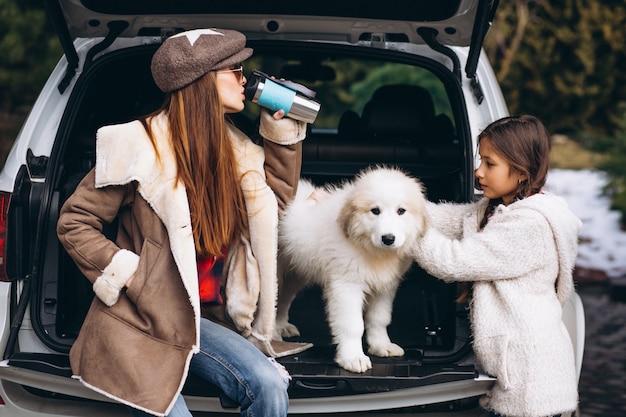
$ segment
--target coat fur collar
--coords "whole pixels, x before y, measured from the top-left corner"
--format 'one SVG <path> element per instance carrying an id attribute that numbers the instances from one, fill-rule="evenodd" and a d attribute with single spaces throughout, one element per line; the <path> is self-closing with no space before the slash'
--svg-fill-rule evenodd
<path id="1" fill-rule="evenodd" d="M 96 145 L 96 179 L 95 184 L 97 188 L 127 184 L 134 181 L 138 184 L 137 191 L 150 205 L 167 229 L 173 256 L 193 307 L 196 320 L 197 335 L 199 339 L 200 308 L 194 239 L 192 233 L 190 213 L 185 186 L 177 181 L 174 155 L 170 145 L 167 121 L 162 113 L 151 121 L 157 143 L 160 159 L 158 159 L 151 141 L 141 122 L 137 121 L 116 125 L 106 126 L 98 130 Z"/>

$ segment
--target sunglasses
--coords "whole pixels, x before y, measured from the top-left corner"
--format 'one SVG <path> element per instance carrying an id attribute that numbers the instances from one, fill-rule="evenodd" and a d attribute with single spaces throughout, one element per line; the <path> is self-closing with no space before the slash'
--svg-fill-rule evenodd
<path id="1" fill-rule="evenodd" d="M 215 72 L 219 73 L 232 72 L 237 76 L 239 82 L 240 82 L 244 79 L 243 65 L 240 64 L 239 66 L 229 69 L 218 70 Z"/>

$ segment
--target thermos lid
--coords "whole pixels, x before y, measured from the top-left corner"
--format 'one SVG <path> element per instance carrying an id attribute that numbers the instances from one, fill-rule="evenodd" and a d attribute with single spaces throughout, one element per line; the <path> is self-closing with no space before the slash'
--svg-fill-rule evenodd
<path id="1" fill-rule="evenodd" d="M 268 75 L 256 69 L 254 69 L 247 81 L 245 91 L 246 98 L 250 100 L 257 88 L 258 84 L 266 79 L 271 79 L 271 81 L 301 94 L 310 99 L 314 99 L 316 95 L 316 92 L 301 84 L 286 80 L 273 79 Z"/>

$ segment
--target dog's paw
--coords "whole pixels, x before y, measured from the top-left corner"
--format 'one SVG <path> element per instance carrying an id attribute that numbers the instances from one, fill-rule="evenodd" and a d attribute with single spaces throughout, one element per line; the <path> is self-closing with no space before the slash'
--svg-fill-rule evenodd
<path id="1" fill-rule="evenodd" d="M 283 341 L 282 332 L 275 328 L 273 332 L 273 336 L 272 339 L 278 341 Z"/>
<path id="2" fill-rule="evenodd" d="M 361 373 L 366 371 L 372 368 L 372 364 L 370 358 L 364 354 L 353 357 L 341 357 L 337 356 L 335 359 L 336 363 L 342 368 L 355 373 Z"/>
<path id="3" fill-rule="evenodd" d="M 388 344 L 379 346 L 370 346 L 368 349 L 368 353 L 380 357 L 396 357 L 403 356 L 405 352 L 403 348 L 398 345 L 393 343 Z"/>
<path id="4" fill-rule="evenodd" d="M 287 323 L 281 324 L 277 324 L 276 328 L 276 332 L 278 332 L 281 336 L 286 338 L 291 337 L 300 336 L 300 333 L 298 328 L 294 325 L 288 322 Z"/>

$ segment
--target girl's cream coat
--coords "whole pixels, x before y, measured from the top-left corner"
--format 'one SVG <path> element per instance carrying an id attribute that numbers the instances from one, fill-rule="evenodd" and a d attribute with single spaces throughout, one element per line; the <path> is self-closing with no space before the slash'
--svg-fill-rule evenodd
<path id="1" fill-rule="evenodd" d="M 487 205 L 486 199 L 474 204 L 429 204 L 429 211 L 433 225 L 416 247 L 414 253 L 416 261 L 432 275 L 450 281 L 474 281 L 470 308 L 475 353 L 479 363 L 487 374 L 497 377 L 497 381 L 482 402 L 483 406 L 502 415 L 513 417 L 534 417 L 551 416 L 575 410 L 577 406 L 577 380 L 572 343 L 562 320 L 562 305 L 573 292 L 572 272 L 577 254 L 577 235 L 582 223 L 572 213 L 562 199 L 552 195 L 538 194 L 505 206 L 500 205 L 482 232 L 478 232 L 478 225 Z"/>
<path id="2" fill-rule="evenodd" d="M 57 230 L 63 245 L 93 286 L 96 296 L 69 355 L 73 372 L 85 385 L 119 401 L 157 415 L 168 413 L 184 383 L 192 355 L 198 351 L 200 311 L 196 257 L 185 187 L 176 180 L 175 164 L 170 146 L 166 119 L 161 116 L 153 119 L 160 157 L 159 162 L 144 128 L 138 121 L 102 128 L 98 131 L 96 167 L 84 179 L 62 209 Z M 241 332 L 262 347 L 267 346 L 273 330 L 276 289 L 276 230 L 278 211 L 276 197 L 265 182 L 263 150 L 234 128 L 231 134 L 242 177 L 241 183 L 249 216 L 249 234 L 242 236 L 247 252 L 239 250 L 237 243 L 228 253 L 249 255 L 244 259 L 238 259 L 238 255 L 229 255 L 231 265 L 244 265 L 244 275 L 229 283 L 238 300 L 230 302 L 227 288 L 227 304 L 234 304 L 231 318 Z M 293 121 L 284 119 L 267 123 L 261 132 L 267 138 L 275 137 L 285 144 L 293 144 L 304 137 L 304 129 Z M 119 222 L 116 242 L 109 240 L 101 233 L 104 223 L 111 223 L 116 217 Z M 128 289 L 121 289 L 132 275 L 134 280 Z M 299 166 L 288 161 L 284 168 Z"/>

